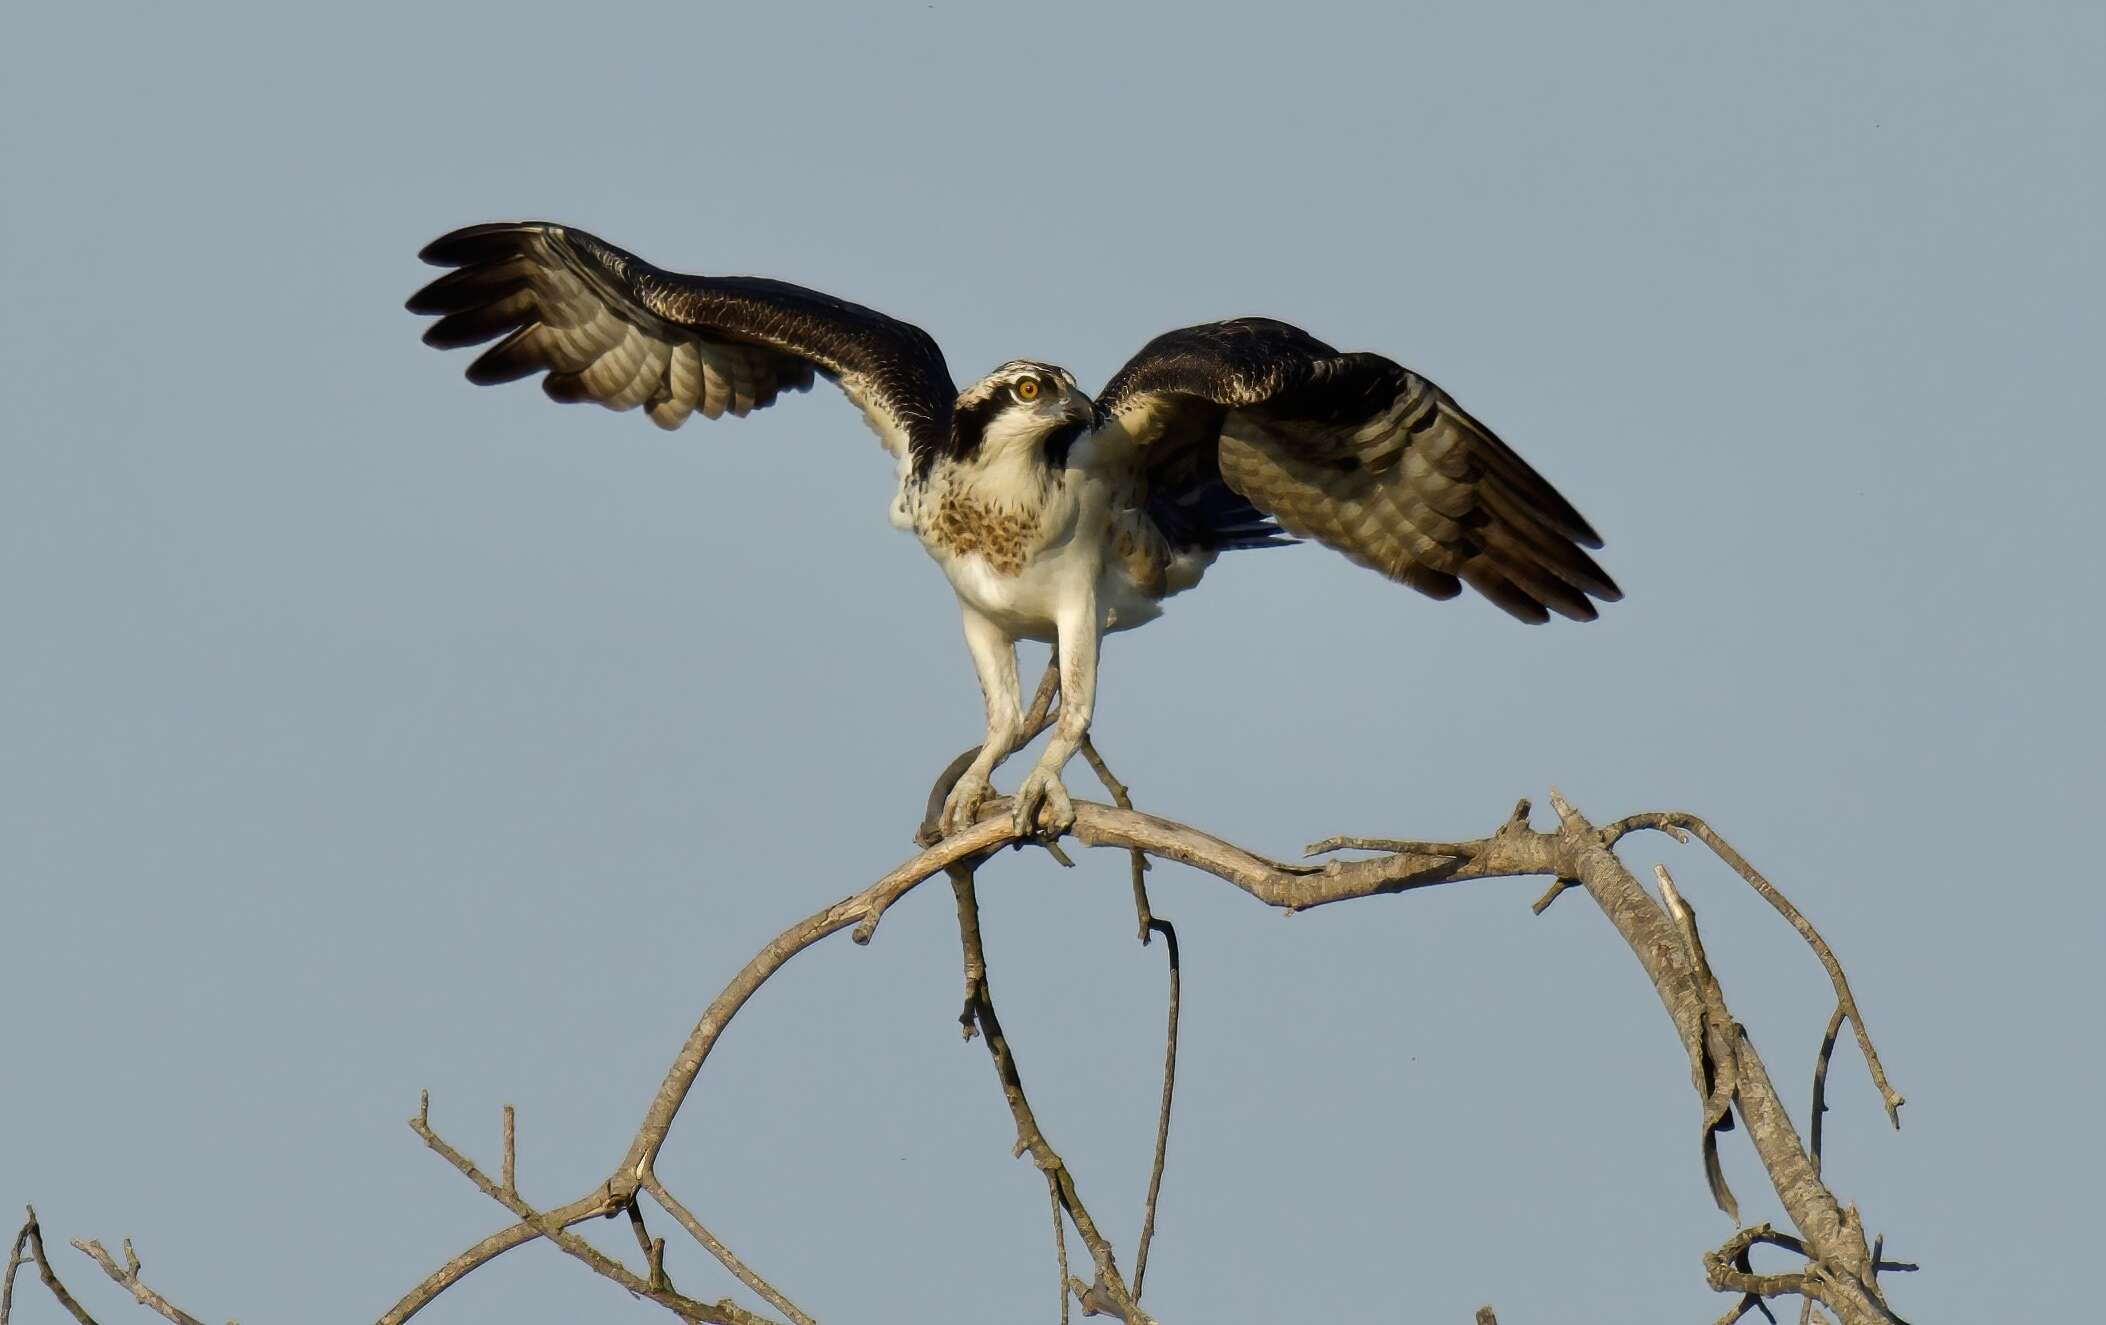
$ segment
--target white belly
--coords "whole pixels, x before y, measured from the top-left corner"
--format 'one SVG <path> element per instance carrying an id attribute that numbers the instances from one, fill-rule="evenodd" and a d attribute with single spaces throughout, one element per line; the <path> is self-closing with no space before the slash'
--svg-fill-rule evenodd
<path id="1" fill-rule="evenodd" d="M 1053 641 L 1062 616 L 1076 611 L 1093 590 L 1105 631 L 1128 630 L 1162 614 L 1160 602 L 1139 590 L 1109 553 L 1108 516 L 1096 501 L 1056 502 L 1049 521 L 1019 566 L 1001 565 L 980 551 L 956 552 L 926 522 L 918 529 L 904 491 L 893 505 L 893 524 L 918 534 L 925 548 L 942 569 L 962 603 L 992 621 L 1014 638 Z"/>

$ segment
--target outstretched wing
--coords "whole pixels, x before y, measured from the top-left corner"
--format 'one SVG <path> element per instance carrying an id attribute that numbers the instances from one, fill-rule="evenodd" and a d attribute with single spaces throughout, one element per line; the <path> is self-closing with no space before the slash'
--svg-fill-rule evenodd
<path id="1" fill-rule="evenodd" d="M 1320 541 L 1359 563 L 1436 598 L 1454 597 L 1465 582 L 1522 621 L 1544 622 L 1551 611 L 1582 621 L 1598 615 L 1590 598 L 1615 601 L 1621 592 L 1584 549 L 1600 547 L 1600 539 L 1574 508 L 1515 453 L 1432 382 L 1379 355 L 1339 352 L 1290 325 L 1266 319 L 1242 319 L 1175 330 L 1153 340 L 1115 375 L 1099 398 L 1099 408 L 1136 443 L 1152 484 L 1188 488 L 1211 474 L 1294 534 Z"/>
<path id="2" fill-rule="evenodd" d="M 931 453 L 943 446 L 956 393 L 939 347 L 921 329 L 816 291 L 764 278 L 688 276 L 661 270 L 580 230 L 542 222 L 480 224 L 451 232 L 421 250 L 423 261 L 456 269 L 420 289 L 406 304 L 413 313 L 441 315 L 422 338 L 437 348 L 456 348 L 504 337 L 467 368 L 468 379 L 486 385 L 545 372 L 544 391 L 559 402 L 591 401 L 619 411 L 643 406 L 654 422 L 670 430 L 698 411 L 711 418 L 766 407 L 784 390 L 806 390 L 816 373 L 838 383 L 895 455 Z"/>

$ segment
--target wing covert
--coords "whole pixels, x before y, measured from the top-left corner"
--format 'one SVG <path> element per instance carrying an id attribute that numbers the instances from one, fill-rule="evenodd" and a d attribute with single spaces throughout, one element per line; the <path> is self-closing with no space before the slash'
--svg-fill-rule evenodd
<path id="1" fill-rule="evenodd" d="M 1546 621 L 1550 612 L 1585 621 L 1598 615 L 1591 599 L 1616 601 L 1621 591 L 1584 549 L 1600 547 L 1600 538 L 1568 501 L 1503 442 L 1433 382 L 1377 354 L 1341 353 L 1287 323 L 1253 318 L 1186 328 L 1157 337 L 1113 377 L 1098 405 L 1136 444 L 1153 483 L 1187 484 L 1210 473 L 1293 534 L 1321 542 L 1357 562 L 1435 598 L 1451 598 L 1467 583 L 1519 620 Z"/>
<path id="2" fill-rule="evenodd" d="M 919 328 L 814 290 L 764 278 L 688 276 L 662 270 L 581 230 L 540 222 L 505 222 L 466 227 L 441 237 L 419 253 L 423 261 L 455 269 L 425 285 L 406 304 L 411 312 L 439 316 L 423 335 L 427 344 L 448 349 L 498 340 L 466 369 L 469 380 L 485 385 L 544 373 L 543 390 L 557 401 L 597 403 L 621 411 L 642 406 L 657 425 L 674 429 L 691 414 L 741 416 L 772 403 L 782 391 L 808 389 L 817 373 L 839 384 L 895 456 L 939 449 L 947 436 L 954 389 L 939 347 Z"/>

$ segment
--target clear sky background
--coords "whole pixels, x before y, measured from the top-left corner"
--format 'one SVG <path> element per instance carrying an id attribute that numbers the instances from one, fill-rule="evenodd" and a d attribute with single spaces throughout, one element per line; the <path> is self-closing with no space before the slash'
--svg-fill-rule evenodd
<path id="1" fill-rule="evenodd" d="M 880 307 L 930 329 L 965 382 L 1012 355 L 1052 359 L 1093 385 L 1166 327 L 1261 312 L 1427 372 L 1538 464 L 1600 528 L 1628 599 L 1591 626 L 1522 627 L 1480 600 L 1430 603 L 1316 548 L 1231 556 L 1163 621 L 1109 644 L 1097 733 L 1144 807 L 1279 855 L 1327 833 L 1471 837 L 1555 784 L 1598 821 L 1657 807 L 1703 812 L 1800 901 L 1845 959 L 1907 1109 L 1895 1135 L 1848 1046 L 1833 1071 L 1829 1174 L 1896 1255 L 1925 1264 L 1892 1295 L 1917 1320 L 2074 1318 L 2101 1178 L 2101 961 L 2099 583 L 2106 13 L 2094 4 L 1681 6 L 555 5 L 17 6 L 0 57 L 0 993 L 7 1015 L 0 1200 L 37 1203 L 72 1282 L 106 1323 L 144 1318 L 62 1240 L 134 1236 L 154 1284 L 213 1321 L 370 1320 L 442 1260 L 506 1221 L 403 1126 L 424 1086 L 448 1135 L 494 1163 L 501 1103 L 519 1106 L 523 1189 L 553 1205 L 605 1176 L 700 1007 L 768 936 L 902 860 L 931 775 L 979 734 L 980 705 L 949 593 L 919 548 L 887 527 L 889 464 L 849 405 L 824 387 L 753 418 L 659 432 L 639 416 L 551 405 L 532 386 L 472 389 L 404 311 L 422 243 L 457 224 L 525 215 L 574 222 L 674 269 L 775 274 Z M 1215 881 L 1163 867 L 1154 895 L 1185 936 L 1187 1044 L 1147 1304 L 1167 1321 L 1459 1320 L 1487 1300 L 1510 1322 L 1711 1319 L 1699 1258 L 1732 1230 L 1705 1195 L 1686 1060 L 1631 955 L 1579 895 L 1532 919 L 1533 880 L 1428 891 L 1283 919 Z M 1054 1291 L 1043 1184 L 1021 1160 L 983 1049 L 959 1041 L 957 939 L 940 880 L 898 906 L 867 950 L 833 939 L 773 982 L 720 1045 L 659 1166 L 709 1223 L 824 1321 L 1050 1320 Z M 1004 856 L 982 876 L 996 989 L 1044 1122 L 1131 1264 L 1158 1087 L 1163 959 L 1133 943 L 1123 857 L 1087 852 L 1070 874 L 1034 854 Z M 1697 850 L 1633 840 L 1633 866 L 1668 860 L 1701 910 L 1728 993 L 1801 1115 L 1828 990 L 1786 926 Z M 661 1319 L 543 1246 L 483 1270 L 430 1309 L 431 1322 Z M 1727 1162 L 1751 1221 L 1779 1213 L 1736 1135 Z M 683 1250 L 675 1277 L 711 1297 L 731 1285 Z M 58 1318 L 24 1283 L 22 1320 Z"/>

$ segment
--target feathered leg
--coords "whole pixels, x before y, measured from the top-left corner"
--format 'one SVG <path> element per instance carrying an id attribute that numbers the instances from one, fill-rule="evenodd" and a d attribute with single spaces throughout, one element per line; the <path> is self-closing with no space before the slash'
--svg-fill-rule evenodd
<path id="1" fill-rule="evenodd" d="M 1093 713 L 1097 668 L 1104 617 L 1091 593 L 1068 607 L 1056 623 L 1060 676 L 1060 706 L 1054 730 L 1039 762 L 1016 793 L 1014 810 L 1016 830 L 1020 836 L 1041 830 L 1056 834 L 1065 832 L 1074 822 L 1073 806 L 1061 780 L 1061 772 L 1088 733 Z"/>
<path id="2" fill-rule="evenodd" d="M 986 708 L 987 734 L 980 751 L 947 796 L 939 827 L 945 836 L 972 825 L 980 806 L 991 793 L 989 774 L 1012 751 L 1022 731 L 1022 719 L 1014 640 L 993 622 L 969 606 L 963 612 L 964 633 L 982 689 Z"/>

